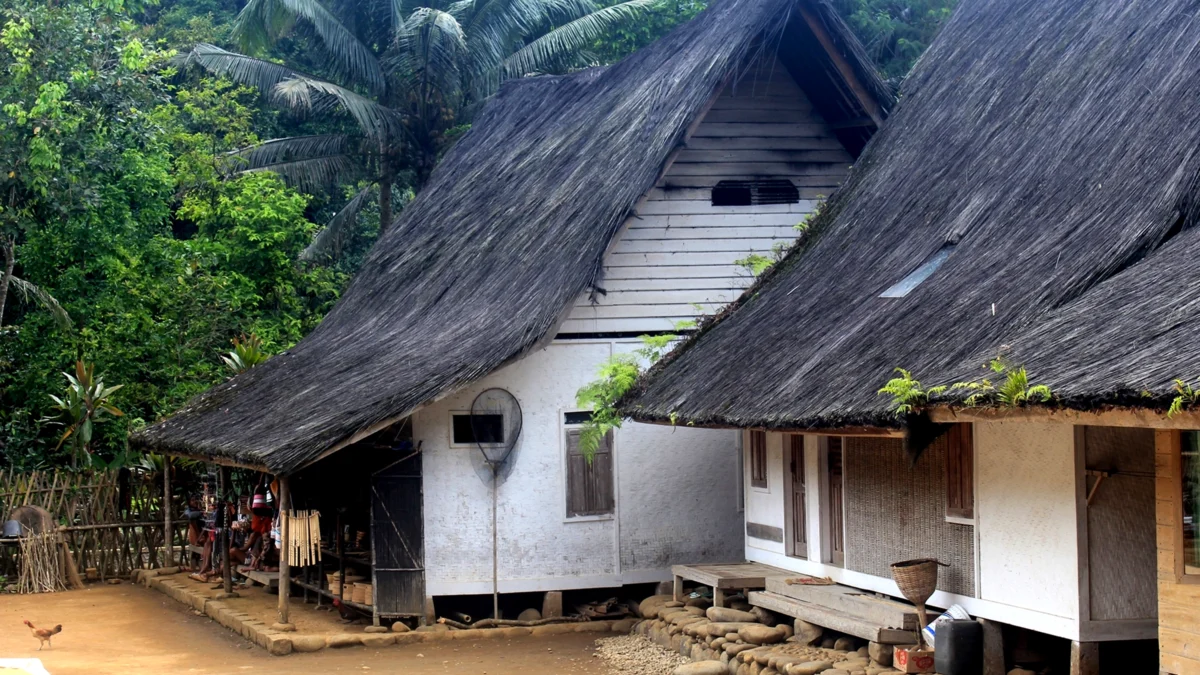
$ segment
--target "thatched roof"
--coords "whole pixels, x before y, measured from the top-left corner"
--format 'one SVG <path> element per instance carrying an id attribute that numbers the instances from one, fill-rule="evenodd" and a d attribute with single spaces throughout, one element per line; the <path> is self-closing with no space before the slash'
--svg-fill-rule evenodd
<path id="1" fill-rule="evenodd" d="M 1196 4 L 1183 0 L 965 0 L 904 85 L 903 101 L 857 163 L 850 179 L 813 225 L 814 235 L 725 313 L 658 366 L 626 404 L 637 420 L 773 428 L 893 427 L 899 425 L 888 398 L 876 393 L 900 366 L 928 386 L 980 377 L 982 364 L 1006 347 L 1009 360 L 1028 365 L 1031 382 L 1048 384 L 1074 406 L 1116 401 L 1160 404 L 1174 377 L 1200 378 L 1200 349 L 1193 340 L 1200 310 L 1200 238 L 1191 228 L 1197 222 L 1200 124 L 1192 106 L 1200 97 L 1200 31 L 1195 30 Z M 887 298 L 880 295 L 949 244 L 954 247 L 940 268 L 905 297 Z"/>
<path id="2" fill-rule="evenodd" d="M 213 458 L 286 473 L 469 384 L 550 339 L 574 300 L 598 276 L 605 250 L 638 199 L 655 184 L 670 154 L 709 102 L 760 51 L 818 43 L 800 14 L 815 17 L 835 46 L 803 64 L 802 83 L 829 93 L 812 98 L 831 121 L 867 116 L 846 93 L 845 64 L 885 110 L 893 99 L 826 0 L 719 0 L 696 19 L 616 65 L 563 77 L 537 77 L 508 84 L 483 110 L 470 131 L 447 156 L 426 187 L 376 245 L 339 304 L 310 336 L 288 351 L 198 397 L 174 415 L 131 437 L 136 445 L 168 453 Z"/>

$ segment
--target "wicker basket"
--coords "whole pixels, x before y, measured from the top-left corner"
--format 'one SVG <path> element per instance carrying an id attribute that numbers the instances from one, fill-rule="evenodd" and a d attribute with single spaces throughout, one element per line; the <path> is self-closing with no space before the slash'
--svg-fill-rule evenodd
<path id="1" fill-rule="evenodd" d="M 892 575 L 904 597 L 916 605 L 923 606 L 936 589 L 938 578 L 938 565 L 945 565 L 934 559 L 916 559 L 891 564 Z"/>

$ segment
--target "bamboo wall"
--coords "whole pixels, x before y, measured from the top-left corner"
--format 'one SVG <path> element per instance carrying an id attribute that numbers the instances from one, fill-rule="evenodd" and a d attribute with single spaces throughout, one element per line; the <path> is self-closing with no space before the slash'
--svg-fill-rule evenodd
<path id="1" fill-rule="evenodd" d="M 55 470 L 24 473 L 0 472 L 0 520 L 5 520 L 16 507 L 27 505 L 40 506 L 50 512 L 69 545 L 81 574 L 88 568 L 95 568 L 101 579 L 127 575 L 134 569 L 162 566 L 163 562 L 162 473 L 137 470 L 127 471 L 123 482 L 120 470 L 93 472 L 72 472 Z M 182 521 L 176 521 L 173 540 L 178 554 L 183 528 Z M 183 508 L 175 503 L 173 513 L 179 514 Z"/>

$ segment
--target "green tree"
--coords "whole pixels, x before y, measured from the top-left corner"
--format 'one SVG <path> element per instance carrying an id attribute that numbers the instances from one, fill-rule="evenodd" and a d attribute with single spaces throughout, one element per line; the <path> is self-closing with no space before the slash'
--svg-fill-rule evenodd
<path id="1" fill-rule="evenodd" d="M 958 0 L 834 0 L 835 7 L 853 29 L 885 77 L 895 80 L 902 79 L 929 45 L 947 19 L 948 21 Z"/>
<path id="2" fill-rule="evenodd" d="M 302 31 L 321 65 L 319 76 L 271 61 L 201 44 L 188 57 L 213 73 L 253 86 L 287 109 L 307 114 L 337 113 L 354 122 L 346 131 L 273 139 L 243 154 L 249 169 L 273 169 L 304 190 L 365 180 L 365 185 L 335 214 L 305 257 L 312 260 L 332 250 L 360 210 L 374 200 L 378 205 L 382 227 L 392 221 L 394 186 L 402 175 L 417 190 L 430 175 L 448 140 L 461 128 L 470 107 L 492 93 L 502 80 L 531 73 L 558 71 L 581 63 L 579 56 L 605 32 L 634 22 L 640 11 L 659 0 L 627 0 L 601 9 L 588 0 L 477 0 L 421 6 L 390 0 L 323 4 L 317 0 L 249 0 L 234 26 L 233 39 L 246 54 L 261 54 L 287 37 Z"/>

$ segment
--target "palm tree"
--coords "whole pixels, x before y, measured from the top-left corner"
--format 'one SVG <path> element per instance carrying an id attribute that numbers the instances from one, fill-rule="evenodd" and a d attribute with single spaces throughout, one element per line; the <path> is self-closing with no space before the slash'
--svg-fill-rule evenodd
<path id="1" fill-rule="evenodd" d="M 346 183 L 365 176 L 367 184 L 334 215 L 300 258 L 312 260 L 329 254 L 354 222 L 359 210 L 378 197 L 382 229 L 392 221 L 392 192 L 399 173 L 408 171 L 416 189 L 428 179 L 450 130 L 462 124 L 471 107 L 487 99 L 505 79 L 538 72 L 555 72 L 582 65 L 584 51 L 608 30 L 625 25 L 659 0 L 628 0 L 602 8 L 588 0 L 435 0 L 435 4 L 409 6 L 414 0 L 328 0 L 329 7 L 320 0 L 249 0 L 235 23 L 234 40 L 246 54 L 234 53 L 209 44 L 198 45 L 187 58 L 209 71 L 258 88 L 278 104 L 299 112 L 346 115 L 354 122 L 352 133 L 287 137 L 269 141 L 241 153 L 245 171 L 271 170 L 305 190 Z M 327 78 L 249 55 L 266 49 L 287 34 L 297 31 L 312 38 Z"/>
<path id="2" fill-rule="evenodd" d="M 12 235 L 0 235 L 0 286 L 0 328 L 3 328 L 2 319 L 10 288 L 20 292 L 27 301 L 31 300 L 40 305 L 51 314 L 60 328 L 70 330 L 73 325 L 70 316 L 54 297 L 40 287 L 15 275 L 14 270 L 16 263 L 15 251 L 16 237 Z"/>

